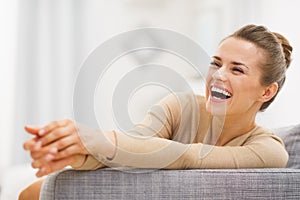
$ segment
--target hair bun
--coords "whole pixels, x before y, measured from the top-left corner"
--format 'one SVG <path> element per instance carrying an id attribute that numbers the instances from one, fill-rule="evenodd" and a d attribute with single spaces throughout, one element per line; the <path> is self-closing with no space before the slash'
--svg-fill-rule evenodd
<path id="1" fill-rule="evenodd" d="M 288 68 L 292 60 L 291 55 L 293 49 L 289 42 L 285 37 L 278 33 L 274 32 L 272 33 L 280 40 L 283 50 L 285 58 L 286 64 L 286 68 Z"/>

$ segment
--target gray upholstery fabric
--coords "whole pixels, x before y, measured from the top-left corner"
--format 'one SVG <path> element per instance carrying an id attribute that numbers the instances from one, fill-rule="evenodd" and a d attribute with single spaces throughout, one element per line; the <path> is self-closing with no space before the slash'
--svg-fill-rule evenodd
<path id="1" fill-rule="evenodd" d="M 68 170 L 52 175 L 46 179 L 42 189 L 41 200 L 52 200 L 57 199 L 61 200 L 72 199 L 87 199 L 91 200 L 102 199 L 108 200 L 113 199 L 300 199 L 300 170 L 292 169 L 250 169 L 228 170 L 157 170 L 150 172 L 139 170 L 135 170 L 131 173 L 124 172 L 107 168 L 94 171 L 80 171 Z"/>
<path id="2" fill-rule="evenodd" d="M 291 168 L 300 169 L 300 123 L 299 125 L 286 127 L 274 130 L 274 133 L 281 138 L 284 142 L 287 150 L 289 154 L 289 160 L 287 164 L 287 168 Z"/>

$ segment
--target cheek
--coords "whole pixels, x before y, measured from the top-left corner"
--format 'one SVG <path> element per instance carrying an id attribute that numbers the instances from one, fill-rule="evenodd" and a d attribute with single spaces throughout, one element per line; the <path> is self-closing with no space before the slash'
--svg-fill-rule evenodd
<path id="1" fill-rule="evenodd" d="M 206 76 L 206 85 L 208 86 L 212 79 L 212 77 L 215 72 L 215 71 L 210 68 L 209 69 Z"/>
<path id="2" fill-rule="evenodd" d="M 209 93 L 209 87 L 212 80 L 212 74 L 213 74 L 212 70 L 209 70 L 207 75 L 206 78 L 206 92 L 205 90 L 206 98 L 207 100 Z"/>
<path id="3" fill-rule="evenodd" d="M 205 96 L 206 102 L 208 99 L 209 95 L 209 91 L 208 87 L 206 87 Z"/>
<path id="4" fill-rule="evenodd" d="M 241 95 L 242 94 L 244 95 L 242 96 L 246 96 L 250 101 L 256 100 L 261 97 L 262 93 L 262 88 L 260 84 L 254 83 L 248 82 L 250 83 L 243 83 L 243 87 L 240 88 Z"/>

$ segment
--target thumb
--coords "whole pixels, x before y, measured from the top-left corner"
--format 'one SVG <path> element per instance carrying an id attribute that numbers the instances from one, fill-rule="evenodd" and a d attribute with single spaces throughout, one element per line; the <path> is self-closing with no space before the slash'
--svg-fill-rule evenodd
<path id="1" fill-rule="evenodd" d="M 40 128 L 39 126 L 35 126 L 27 125 L 24 127 L 25 131 L 26 131 L 31 134 L 36 135 L 38 135 L 38 130 L 39 132 Z"/>
<path id="2" fill-rule="evenodd" d="M 37 177 L 41 177 L 45 175 L 47 175 L 56 171 L 63 169 L 67 166 L 74 162 L 74 158 L 71 156 L 69 157 L 67 157 L 60 160 L 56 160 L 54 161 L 48 162 L 46 166 L 40 168 L 36 174 Z"/>

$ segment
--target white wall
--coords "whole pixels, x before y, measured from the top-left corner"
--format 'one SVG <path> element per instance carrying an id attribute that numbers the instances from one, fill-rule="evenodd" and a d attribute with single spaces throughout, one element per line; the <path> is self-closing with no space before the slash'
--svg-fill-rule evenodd
<path id="1" fill-rule="evenodd" d="M 272 1 L 264 0 L 260 1 L 262 7 L 260 16 L 260 19 L 256 22 L 266 25 L 270 30 L 281 33 L 287 37 L 294 49 L 293 52 L 293 61 L 290 67 L 287 72 L 286 82 L 281 92 L 279 93 L 277 98 L 266 112 L 261 114 L 258 118 L 258 121 L 262 124 L 268 127 L 279 127 L 296 124 L 300 124 L 300 116 L 299 118 L 300 108 L 299 101 L 300 95 L 299 91 L 300 81 L 300 42 L 299 38 L 300 32 L 300 27 L 298 22 L 300 18 L 300 14 L 299 10 L 300 6 L 300 1 L 296 0 L 291 0 L 287 1 L 283 0 L 274 0 Z"/>

